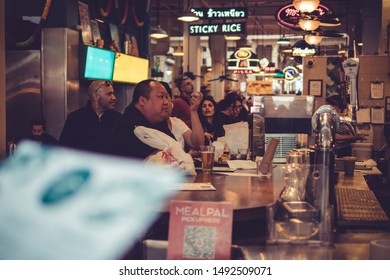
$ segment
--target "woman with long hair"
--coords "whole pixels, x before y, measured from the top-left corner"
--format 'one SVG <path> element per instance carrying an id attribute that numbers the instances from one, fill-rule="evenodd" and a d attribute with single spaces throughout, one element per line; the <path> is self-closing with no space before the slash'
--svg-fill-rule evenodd
<path id="1" fill-rule="evenodd" d="M 205 145 L 218 139 L 217 138 L 225 135 L 222 122 L 220 118 L 220 112 L 218 111 L 218 107 L 216 102 L 212 96 L 205 96 L 201 102 L 198 108 L 198 113 L 201 123 L 203 127 L 205 138 Z"/>

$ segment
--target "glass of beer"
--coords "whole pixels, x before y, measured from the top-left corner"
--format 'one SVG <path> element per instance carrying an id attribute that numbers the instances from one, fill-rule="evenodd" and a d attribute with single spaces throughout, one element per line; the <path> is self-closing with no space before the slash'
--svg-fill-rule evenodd
<path id="1" fill-rule="evenodd" d="M 202 171 L 205 172 L 211 172 L 213 167 L 214 159 L 215 147 L 212 145 L 208 145 L 210 146 L 201 146 L 201 153 Z"/>

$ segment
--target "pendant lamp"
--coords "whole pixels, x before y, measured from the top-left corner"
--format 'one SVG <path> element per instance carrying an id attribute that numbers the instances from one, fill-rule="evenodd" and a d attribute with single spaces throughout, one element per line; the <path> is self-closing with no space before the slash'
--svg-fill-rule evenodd
<path id="1" fill-rule="evenodd" d="M 160 0 L 157 0 L 157 26 L 151 28 L 151 32 L 150 34 L 151 38 L 160 39 L 168 37 L 168 35 L 166 31 L 161 28 L 160 23 Z"/>
<path id="2" fill-rule="evenodd" d="M 188 0 L 187 4 L 187 8 L 178 18 L 178 20 L 186 22 L 193 22 L 199 20 L 199 18 L 195 13 L 191 11 L 191 5 L 190 0 Z M 180 1 L 182 0 L 178 0 Z"/>
<path id="3" fill-rule="evenodd" d="M 320 3 L 320 1 L 318 0 L 294 0 L 293 3 L 295 9 L 303 13 L 310 13 L 317 9 L 317 8 Z"/>

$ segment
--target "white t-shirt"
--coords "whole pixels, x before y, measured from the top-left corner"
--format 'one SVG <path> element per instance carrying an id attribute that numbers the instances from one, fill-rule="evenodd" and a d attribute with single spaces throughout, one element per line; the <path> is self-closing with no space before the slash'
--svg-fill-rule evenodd
<path id="1" fill-rule="evenodd" d="M 170 117 L 170 119 L 172 126 L 172 133 L 175 137 L 178 142 L 181 143 L 181 144 L 184 150 L 185 145 L 185 141 L 183 135 L 186 131 L 190 130 L 190 128 L 180 119 L 176 117 Z"/>

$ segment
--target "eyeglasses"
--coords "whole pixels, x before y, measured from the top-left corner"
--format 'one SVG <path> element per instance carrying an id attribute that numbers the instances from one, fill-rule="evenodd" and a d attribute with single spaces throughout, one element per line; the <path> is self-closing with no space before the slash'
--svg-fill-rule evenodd
<path id="1" fill-rule="evenodd" d="M 244 107 L 241 105 L 237 105 L 239 106 L 234 105 L 231 105 L 231 107 L 233 110 L 238 109 L 236 110 L 241 109 Z"/>
<path id="2" fill-rule="evenodd" d="M 112 82 L 109 80 L 105 80 L 103 84 L 96 88 L 94 92 L 97 92 L 100 88 L 104 86 L 108 87 L 113 86 Z"/>

